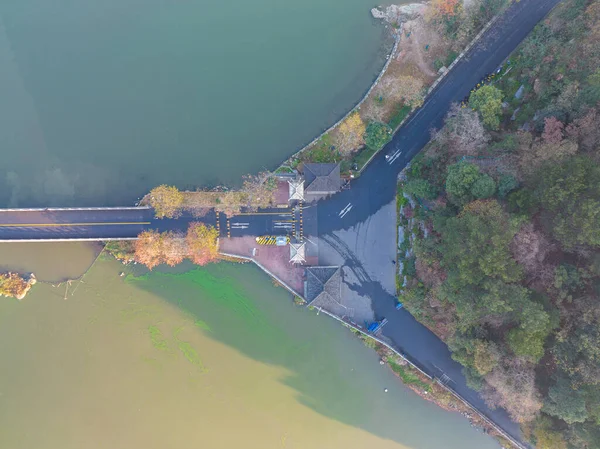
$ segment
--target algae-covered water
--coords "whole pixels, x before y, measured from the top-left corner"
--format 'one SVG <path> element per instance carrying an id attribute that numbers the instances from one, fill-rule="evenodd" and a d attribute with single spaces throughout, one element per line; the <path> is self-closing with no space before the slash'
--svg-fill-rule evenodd
<path id="1" fill-rule="evenodd" d="M 176 448 L 354 448 L 485 449 L 498 447 L 492 440 L 470 427 L 465 419 L 437 408 L 403 387 L 386 366 L 379 365 L 376 354 L 361 344 L 351 333 L 328 318 L 292 305 L 290 297 L 282 289 L 269 286 L 269 279 L 253 266 L 225 264 L 190 271 L 119 277 L 123 267 L 114 261 L 99 260 L 80 284 L 72 283 L 64 300 L 66 284 L 54 287 L 49 284 L 38 285 L 24 301 L 0 300 L 0 447 L 13 449 Z"/>

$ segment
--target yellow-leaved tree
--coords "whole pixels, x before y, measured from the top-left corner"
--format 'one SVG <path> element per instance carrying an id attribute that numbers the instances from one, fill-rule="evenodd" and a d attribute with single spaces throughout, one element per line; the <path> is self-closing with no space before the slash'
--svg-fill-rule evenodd
<path id="1" fill-rule="evenodd" d="M 347 153 L 356 149 L 364 144 L 364 136 L 366 129 L 366 127 L 362 119 L 357 111 L 355 111 L 346 118 L 340 125 L 338 129 L 338 145 L 340 152 Z"/>
<path id="2" fill-rule="evenodd" d="M 173 218 L 180 215 L 184 199 L 184 195 L 174 186 L 161 185 L 151 190 L 149 195 L 150 199 L 150 205 L 154 208 L 156 217 L 159 218 Z"/>
<path id="3" fill-rule="evenodd" d="M 188 228 L 186 240 L 190 260 L 196 264 L 201 265 L 205 265 L 218 259 L 218 247 L 217 242 L 218 236 L 218 232 L 215 227 L 205 225 L 201 223 L 191 223 Z"/>

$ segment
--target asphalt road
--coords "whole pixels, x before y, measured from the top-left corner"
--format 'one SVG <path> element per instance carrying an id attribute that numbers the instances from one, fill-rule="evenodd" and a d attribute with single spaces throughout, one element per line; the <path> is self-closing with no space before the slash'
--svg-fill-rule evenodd
<path id="1" fill-rule="evenodd" d="M 557 4 L 560 0 L 522 0 L 513 4 L 502 18 L 494 24 L 464 59 L 460 61 L 431 94 L 425 103 L 394 136 L 392 140 L 374 159 L 360 177 L 352 182 L 351 189 L 342 191 L 326 201 L 317 204 L 319 236 L 326 238 L 337 231 L 355 228 L 357 224 L 365 222 L 385 205 L 394 199 L 398 174 L 429 140 L 432 127 L 438 129 L 442 126 L 444 117 L 453 102 L 460 102 L 485 75 L 496 70 L 541 19 Z M 502 409 L 490 410 L 476 391 L 467 387 L 461 366 L 453 360 L 447 346 L 406 311 L 395 309 L 396 298 L 388 293 L 376 282 L 368 282 L 360 286 L 361 294 L 371 298 L 375 314 L 379 318 L 387 317 L 388 323 L 383 329 L 383 335 L 393 341 L 396 346 L 430 373 L 444 379 L 453 388 L 516 439 L 521 440 L 519 428 Z M 350 211 L 345 214 L 339 214 L 350 206 Z"/>
<path id="2" fill-rule="evenodd" d="M 134 238 L 151 224 L 153 219 L 153 210 L 146 208 L 82 208 L 75 209 L 0 210 L 0 241 L 24 241 L 29 240 L 42 241 L 46 240 L 53 241 L 64 239 L 75 240 L 86 240 L 120 238 Z"/>

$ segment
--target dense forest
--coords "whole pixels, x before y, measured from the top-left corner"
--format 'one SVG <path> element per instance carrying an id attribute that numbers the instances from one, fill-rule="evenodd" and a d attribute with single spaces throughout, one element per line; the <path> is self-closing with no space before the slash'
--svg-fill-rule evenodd
<path id="1" fill-rule="evenodd" d="M 409 311 L 448 343 L 455 359 L 462 364 L 470 386 L 480 391 L 490 405 L 504 407 L 538 449 L 600 448 L 600 0 L 566 0 L 549 15 L 511 56 L 501 70 L 478 85 L 463 104 L 452 106 L 443 128 L 435 131 L 426 149 L 406 169 L 400 187 L 400 220 L 411 238 L 402 247 L 402 273 L 398 281 L 401 299 Z"/>

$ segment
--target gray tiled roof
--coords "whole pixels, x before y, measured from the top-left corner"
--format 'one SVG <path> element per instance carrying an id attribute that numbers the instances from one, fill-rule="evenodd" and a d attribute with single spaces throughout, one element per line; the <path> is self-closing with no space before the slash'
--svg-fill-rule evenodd
<path id="1" fill-rule="evenodd" d="M 308 193 L 334 193 L 340 190 L 341 186 L 340 165 L 333 163 L 306 163 L 303 167 L 305 182 L 305 191 Z"/>
<path id="2" fill-rule="evenodd" d="M 305 271 L 306 275 L 305 290 L 305 298 L 308 304 L 316 300 L 325 297 L 339 303 L 341 298 L 341 275 L 339 267 L 325 267 L 316 266 L 312 267 L 307 267 Z"/>

